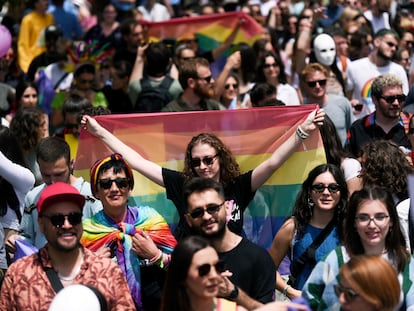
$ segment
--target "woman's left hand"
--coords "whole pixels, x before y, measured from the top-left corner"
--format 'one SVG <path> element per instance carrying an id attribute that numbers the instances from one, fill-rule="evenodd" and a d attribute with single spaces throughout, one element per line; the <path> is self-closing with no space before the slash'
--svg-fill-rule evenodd
<path id="1" fill-rule="evenodd" d="M 303 131 L 308 134 L 309 134 L 313 131 L 319 127 L 323 125 L 324 120 L 325 116 L 325 113 L 323 109 L 316 109 L 309 114 L 307 118 L 300 126 Z"/>
<path id="2" fill-rule="evenodd" d="M 153 258 L 158 255 L 160 251 L 159 250 L 148 234 L 143 231 L 138 231 L 132 238 L 132 250 L 140 257 L 145 259 L 149 259 Z"/>

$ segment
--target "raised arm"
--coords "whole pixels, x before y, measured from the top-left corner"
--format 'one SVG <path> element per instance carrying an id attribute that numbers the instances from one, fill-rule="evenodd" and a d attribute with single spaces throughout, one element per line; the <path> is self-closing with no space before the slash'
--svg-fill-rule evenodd
<path id="1" fill-rule="evenodd" d="M 162 169 L 159 165 L 144 158 L 137 152 L 133 149 L 128 146 L 120 140 L 110 132 L 103 127 L 93 118 L 87 115 L 83 115 L 81 122 L 82 126 L 87 130 L 93 135 L 100 139 L 103 143 L 113 151 L 121 154 L 130 165 L 134 169 L 160 186 L 164 186 L 162 174 Z"/>
<path id="2" fill-rule="evenodd" d="M 307 136 L 323 124 L 325 113 L 322 109 L 317 109 L 310 113 L 307 118 L 289 138 L 278 148 L 274 151 L 270 158 L 263 162 L 253 170 L 252 177 L 252 191 L 256 191 L 259 187 L 263 185 L 266 180 L 285 162 L 303 141 L 306 138 L 300 138 L 298 134 L 303 134 L 302 137 Z"/>

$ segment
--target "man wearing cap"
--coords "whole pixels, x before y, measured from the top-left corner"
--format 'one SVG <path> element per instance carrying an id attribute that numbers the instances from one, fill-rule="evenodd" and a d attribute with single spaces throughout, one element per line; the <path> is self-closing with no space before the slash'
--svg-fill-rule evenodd
<path id="1" fill-rule="evenodd" d="M 71 166 L 70 149 L 68 144 L 63 139 L 55 137 L 49 137 L 40 141 L 37 150 L 37 159 L 44 183 L 34 188 L 28 192 L 25 198 L 25 208 L 20 227 L 20 235 L 15 234 L 9 237 L 6 242 L 6 247 L 9 252 L 14 253 L 15 249 L 15 242 L 16 238 L 20 238 L 24 239 L 38 248 L 44 247 L 46 239 L 40 230 L 37 220 L 38 216 L 36 205 L 38 199 L 42 191 L 55 182 L 64 182 L 73 186 L 86 198 L 85 206 L 83 210 L 83 217 L 88 218 L 102 209 L 102 205 L 100 201 L 92 197 L 91 193 L 90 184 L 81 177 L 78 178 L 71 174 Z"/>
<path id="2" fill-rule="evenodd" d="M 168 266 L 171 252 L 176 245 L 176 241 L 163 217 L 153 208 L 146 206 L 129 206 L 127 201 L 134 185 L 134 178 L 131 170 L 120 154 L 115 153 L 97 161 L 91 168 L 90 178 L 93 195 L 100 199 L 103 206 L 103 210 L 83 222 L 84 232 L 81 241 L 83 245 L 91 250 L 99 252 L 115 258 L 125 276 L 137 310 L 158 310 L 160 301 L 165 270 Z"/>
<path id="3" fill-rule="evenodd" d="M 41 193 L 37 205 L 37 210 L 39 215 L 38 222 L 41 231 L 46 237 L 48 243 L 39 252 L 23 258 L 12 264 L 5 276 L 0 295 L 0 310 L 47 310 L 52 300 L 58 291 L 64 287 L 74 284 L 82 284 L 94 287 L 102 293 L 107 301 L 109 306 L 108 310 L 135 310 L 124 276 L 118 266 L 108 258 L 101 257 L 82 247 L 79 242 L 82 235 L 82 212 L 85 201 L 85 197 L 79 193 L 77 189 L 66 183 L 58 182 L 49 186 Z"/>

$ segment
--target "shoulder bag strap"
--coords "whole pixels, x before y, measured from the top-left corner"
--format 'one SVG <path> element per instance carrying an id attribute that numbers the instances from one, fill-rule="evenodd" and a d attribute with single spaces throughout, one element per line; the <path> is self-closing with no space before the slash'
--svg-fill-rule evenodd
<path id="1" fill-rule="evenodd" d="M 316 238 L 313 242 L 302 254 L 297 260 L 292 263 L 291 268 L 291 274 L 293 278 L 300 274 L 304 267 L 307 262 L 311 261 L 315 261 L 315 256 L 316 250 L 330 233 L 334 229 L 336 222 L 333 218 L 328 224 Z"/>
<path id="2" fill-rule="evenodd" d="M 50 282 L 50 283 L 57 294 L 61 289 L 65 288 L 63 286 L 63 285 L 58 277 L 57 273 L 56 272 L 53 268 L 48 268 L 43 265 L 40 254 L 40 250 L 38 253 L 38 259 L 49 280 Z"/>

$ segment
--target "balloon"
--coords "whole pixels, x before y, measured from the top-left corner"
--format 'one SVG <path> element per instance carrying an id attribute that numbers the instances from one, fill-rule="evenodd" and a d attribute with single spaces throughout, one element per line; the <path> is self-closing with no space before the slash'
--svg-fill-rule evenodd
<path id="1" fill-rule="evenodd" d="M 105 309 L 101 308 L 101 304 L 97 296 L 94 291 L 90 288 L 84 285 L 78 284 L 74 284 L 76 285 L 71 285 L 64 288 L 54 297 L 48 311 L 100 311 Z"/>
<path id="2" fill-rule="evenodd" d="M 11 35 L 9 31 L 4 25 L 0 25 L 0 57 L 4 56 L 7 52 L 11 46 L 12 40 L 12 39 Z"/>

